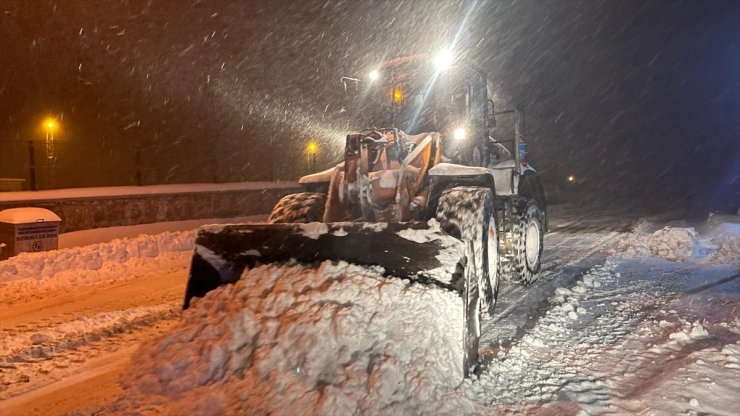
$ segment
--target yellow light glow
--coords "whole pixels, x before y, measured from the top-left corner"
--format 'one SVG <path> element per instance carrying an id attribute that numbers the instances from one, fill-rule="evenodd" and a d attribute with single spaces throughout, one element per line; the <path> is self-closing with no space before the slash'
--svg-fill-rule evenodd
<path id="1" fill-rule="evenodd" d="M 315 154 L 317 151 L 317 147 L 316 143 L 312 142 L 310 142 L 307 146 L 307 148 L 306 149 L 308 154 Z"/>
<path id="2" fill-rule="evenodd" d="M 454 138 L 459 141 L 462 140 L 464 140 L 466 136 L 466 132 L 464 128 L 456 128 L 453 133 Z"/>
<path id="3" fill-rule="evenodd" d="M 569 175 L 571 176 L 568 176 L 567 180 L 570 182 L 574 182 L 575 178 L 573 175 Z"/>
<path id="4" fill-rule="evenodd" d="M 378 70 L 373 70 L 369 72 L 369 77 L 371 81 L 374 81 L 378 79 L 380 75 Z"/>
<path id="5" fill-rule="evenodd" d="M 403 91 L 399 88 L 395 88 L 393 91 L 393 100 L 396 102 L 401 102 L 403 99 Z"/>
<path id="6" fill-rule="evenodd" d="M 48 118 L 44 120 L 43 124 L 45 129 L 50 131 L 54 130 L 57 126 L 56 122 L 55 120 L 51 118 Z"/>

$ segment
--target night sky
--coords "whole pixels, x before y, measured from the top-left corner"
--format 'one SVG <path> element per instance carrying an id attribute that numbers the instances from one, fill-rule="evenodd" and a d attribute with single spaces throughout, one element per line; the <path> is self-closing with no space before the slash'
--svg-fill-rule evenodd
<path id="1" fill-rule="evenodd" d="M 0 177 L 28 178 L 28 140 L 36 140 L 40 187 L 134 185 L 139 157 L 143 184 L 291 179 L 306 173 L 305 146 L 312 137 L 319 142 L 319 165 L 328 165 L 340 156 L 344 131 L 335 118 L 341 75 L 359 76 L 366 67 L 389 57 L 441 50 L 459 33 L 458 49 L 490 74 L 498 107 L 518 106 L 526 110 L 530 162 L 540 170 L 555 199 L 560 198 L 567 175 L 578 177 L 579 198 L 656 200 L 688 207 L 702 206 L 735 211 L 740 201 L 740 1 L 431 1 L 221 1 L 19 0 L 0 3 Z M 61 119 L 54 171 L 45 162 L 41 121 L 50 115 Z"/>

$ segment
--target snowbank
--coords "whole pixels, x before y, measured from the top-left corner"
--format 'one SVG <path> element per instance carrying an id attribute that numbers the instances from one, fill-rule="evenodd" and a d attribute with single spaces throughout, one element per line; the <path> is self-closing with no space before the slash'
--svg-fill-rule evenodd
<path id="1" fill-rule="evenodd" d="M 694 229 L 690 228 L 678 228 L 666 227 L 655 232 L 647 238 L 647 242 L 651 252 L 655 255 L 673 261 L 686 261 L 692 258 L 698 237 Z"/>
<path id="2" fill-rule="evenodd" d="M 143 234 L 152 235 L 165 232 L 184 231 L 192 231 L 204 225 L 212 224 L 237 223 L 266 222 L 269 215 L 252 215 L 252 216 L 229 218 L 216 218 L 161 222 L 123 226 L 106 227 L 87 230 L 76 231 L 65 233 L 59 235 L 59 248 L 68 248 L 77 247 L 100 243 L 109 242 L 118 238 L 134 238 Z"/>
<path id="3" fill-rule="evenodd" d="M 666 227 L 651 234 L 644 233 L 644 229 L 639 227 L 631 234 L 627 235 L 620 240 L 617 246 L 616 251 L 627 257 L 637 257 L 656 256 L 673 261 L 686 261 L 692 258 L 697 239 L 697 234 L 693 228 L 682 228 Z"/>
<path id="4" fill-rule="evenodd" d="M 707 260 L 715 263 L 722 263 L 740 265 L 740 234 L 720 234 L 708 241 L 705 246 L 709 252 Z"/>
<path id="5" fill-rule="evenodd" d="M 703 247 L 708 254 L 708 260 L 712 262 L 740 265 L 740 218 L 735 216 L 712 214 L 708 220 L 706 233 L 708 237 Z"/>
<path id="6" fill-rule="evenodd" d="M 71 199 L 123 196 L 184 193 L 217 192 L 244 190 L 254 190 L 292 188 L 299 186 L 294 182 L 237 182 L 235 183 L 208 183 L 174 184 L 139 186 L 124 186 L 77 188 L 35 191 L 0 192 L 0 202 L 8 202 Z"/>
<path id="7" fill-rule="evenodd" d="M 135 238 L 128 238 L 116 239 L 110 242 L 66 249 L 34 253 L 23 253 L 4 261 L 0 261 L 0 283 L 22 279 L 34 279 L 49 278 L 63 272 L 86 270 L 99 270 L 107 263 L 124 263 L 132 259 L 158 257 L 161 253 L 182 252 L 189 251 L 193 249 L 196 230 L 183 232 L 169 232 L 153 235 L 141 235 Z"/>
<path id="8" fill-rule="evenodd" d="M 639 257 L 656 256 L 667 260 L 683 262 L 694 260 L 700 260 L 712 263 L 725 264 L 740 264 L 740 223 L 711 219 L 702 227 L 703 231 L 701 237 L 693 227 L 665 227 L 651 233 L 647 231 L 651 226 L 644 222 L 638 225 L 632 233 L 625 236 L 618 242 L 615 253 L 627 257 Z"/>
<path id="9" fill-rule="evenodd" d="M 452 392 L 462 379 L 462 301 L 456 294 L 394 278 L 385 278 L 377 271 L 343 263 L 324 262 L 316 269 L 300 266 L 263 266 L 247 271 L 235 285 L 222 286 L 196 302 L 184 313 L 182 326 L 141 348 L 137 356 L 137 364 L 121 379 L 126 390 L 126 412 L 140 403 L 155 403 L 171 414 L 267 414 L 284 415 L 307 414 L 337 415 L 362 414 L 389 414 L 472 413 L 473 405 Z"/>

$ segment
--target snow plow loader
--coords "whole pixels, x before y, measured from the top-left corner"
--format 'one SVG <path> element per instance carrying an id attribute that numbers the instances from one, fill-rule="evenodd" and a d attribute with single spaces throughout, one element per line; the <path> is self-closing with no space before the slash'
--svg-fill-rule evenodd
<path id="1" fill-rule="evenodd" d="M 460 294 L 463 301 L 463 373 L 467 376 L 477 366 L 481 315 L 492 314 L 499 280 L 530 284 L 539 270 L 546 219 L 545 199 L 537 174 L 527 163 L 523 131 L 523 113 L 517 110 L 497 112 L 488 98 L 486 74 L 466 65 L 433 66 L 426 55 L 391 60 L 371 69 L 368 83 L 353 78 L 342 78 L 346 101 L 342 112 L 357 125 L 386 127 L 363 128 L 346 136 L 344 161 L 331 169 L 299 179 L 306 192 L 285 196 L 275 205 L 267 224 L 241 224 L 202 227 L 197 236 L 183 308 L 188 308 L 192 299 L 240 278 L 245 269 L 265 264 L 295 261 L 310 264 L 328 260 L 381 267 L 385 274 Z M 514 119 L 509 128 L 496 128 L 496 118 Z M 493 140 L 497 129 L 511 140 Z"/>

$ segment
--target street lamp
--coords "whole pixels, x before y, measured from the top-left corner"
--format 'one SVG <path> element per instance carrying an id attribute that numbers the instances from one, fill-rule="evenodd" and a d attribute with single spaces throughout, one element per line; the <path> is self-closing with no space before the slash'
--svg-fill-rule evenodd
<path id="1" fill-rule="evenodd" d="M 46 133 L 46 150 L 47 158 L 51 159 L 55 159 L 54 146 L 54 131 L 58 128 L 58 124 L 54 118 L 48 117 L 43 122 L 43 127 Z"/>
<path id="2" fill-rule="evenodd" d="M 317 144 L 313 141 L 310 141 L 307 146 L 306 149 L 308 164 L 309 173 L 315 171 L 316 159 L 316 155 L 318 148 Z"/>

